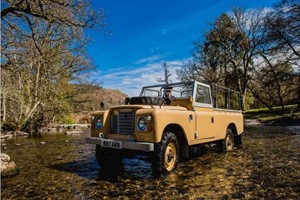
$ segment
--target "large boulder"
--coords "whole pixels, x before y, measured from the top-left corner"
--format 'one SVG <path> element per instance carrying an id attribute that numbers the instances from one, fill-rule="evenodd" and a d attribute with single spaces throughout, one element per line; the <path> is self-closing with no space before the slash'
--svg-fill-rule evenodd
<path id="1" fill-rule="evenodd" d="M 14 175 L 18 173 L 18 170 L 16 164 L 11 159 L 9 155 L 1 153 L 0 155 L 1 161 L 1 177 L 4 177 Z"/>

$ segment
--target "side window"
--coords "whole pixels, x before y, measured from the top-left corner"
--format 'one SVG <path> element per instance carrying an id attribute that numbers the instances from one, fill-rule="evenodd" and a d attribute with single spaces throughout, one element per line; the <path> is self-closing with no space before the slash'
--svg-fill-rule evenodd
<path id="1" fill-rule="evenodd" d="M 197 85 L 196 99 L 194 100 L 198 103 L 211 104 L 211 99 L 210 94 L 209 87 L 208 87 L 201 85 Z"/>

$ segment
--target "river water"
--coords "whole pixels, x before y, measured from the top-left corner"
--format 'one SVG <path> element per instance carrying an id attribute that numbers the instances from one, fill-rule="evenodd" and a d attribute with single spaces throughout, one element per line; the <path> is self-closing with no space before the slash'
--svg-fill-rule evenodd
<path id="1" fill-rule="evenodd" d="M 150 164 L 143 156 L 122 160 L 123 165 L 116 168 L 102 170 L 95 158 L 95 146 L 84 143 L 84 138 L 89 135 L 87 129 L 85 134 L 74 136 L 58 134 L 35 138 L 18 138 L 6 142 L 6 150 L 1 151 L 10 155 L 19 168 L 19 172 L 16 176 L 1 178 L 1 199 L 108 199 L 300 199 L 300 133 L 296 132 L 274 131 L 272 129 L 259 126 L 247 127 L 243 136 L 243 146 L 231 152 L 219 153 L 212 147 L 208 147 L 199 152 L 194 154 L 192 158 L 185 162 L 179 163 L 177 170 L 165 177 L 153 177 Z"/>

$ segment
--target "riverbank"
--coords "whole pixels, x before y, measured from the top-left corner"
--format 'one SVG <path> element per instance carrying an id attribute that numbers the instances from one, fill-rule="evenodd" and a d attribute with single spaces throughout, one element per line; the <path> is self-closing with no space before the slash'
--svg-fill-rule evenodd
<path id="1" fill-rule="evenodd" d="M 85 129 L 90 128 L 90 124 L 85 124 L 76 123 L 72 124 L 58 124 L 52 125 L 48 127 L 44 127 L 40 129 L 38 133 L 30 134 L 26 132 L 22 131 L 1 131 L 0 139 L 3 141 L 17 137 L 23 137 L 36 136 L 40 136 L 52 134 L 79 134 L 83 133 L 83 130 L 81 129 Z"/>
<path id="2" fill-rule="evenodd" d="M 279 121 L 273 122 L 275 121 L 269 122 L 260 122 L 259 120 L 255 119 L 245 119 L 244 122 L 245 130 L 256 130 L 263 134 L 266 133 L 278 134 L 293 135 L 300 135 L 300 119 L 295 119 L 291 120 L 281 119 Z"/>
<path id="3" fill-rule="evenodd" d="M 297 107 L 297 105 L 287 105 L 283 111 L 282 111 L 281 107 L 272 107 L 273 111 L 271 111 L 265 108 L 259 109 L 254 109 L 248 110 L 244 112 L 244 118 L 250 122 L 252 120 L 259 123 L 264 125 L 277 126 L 300 126 L 300 108 Z"/>

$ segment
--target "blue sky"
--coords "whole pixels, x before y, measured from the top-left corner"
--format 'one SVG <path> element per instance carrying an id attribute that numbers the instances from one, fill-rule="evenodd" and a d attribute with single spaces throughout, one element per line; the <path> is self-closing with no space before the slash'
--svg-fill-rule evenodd
<path id="1" fill-rule="evenodd" d="M 203 36 L 210 29 L 209 25 L 222 13 L 230 11 L 232 7 L 238 6 L 247 9 L 255 9 L 271 7 L 279 1 L 275 0 L 186 0 L 118 0 L 93 0 L 92 5 L 95 10 L 104 9 L 107 16 L 108 28 L 112 32 L 108 34 L 90 31 L 88 35 L 93 41 L 87 48 L 88 54 L 98 69 L 94 76 L 99 80 L 103 82 L 102 87 L 107 88 L 118 89 L 131 96 L 137 96 L 142 87 L 147 85 L 158 84 L 157 79 L 163 76 L 162 62 L 166 61 L 170 67 L 171 72 L 173 73 L 171 78 L 173 83 L 178 81 L 175 71 L 184 63 L 191 59 L 191 52 L 193 48 L 193 42 L 201 40 Z"/>

